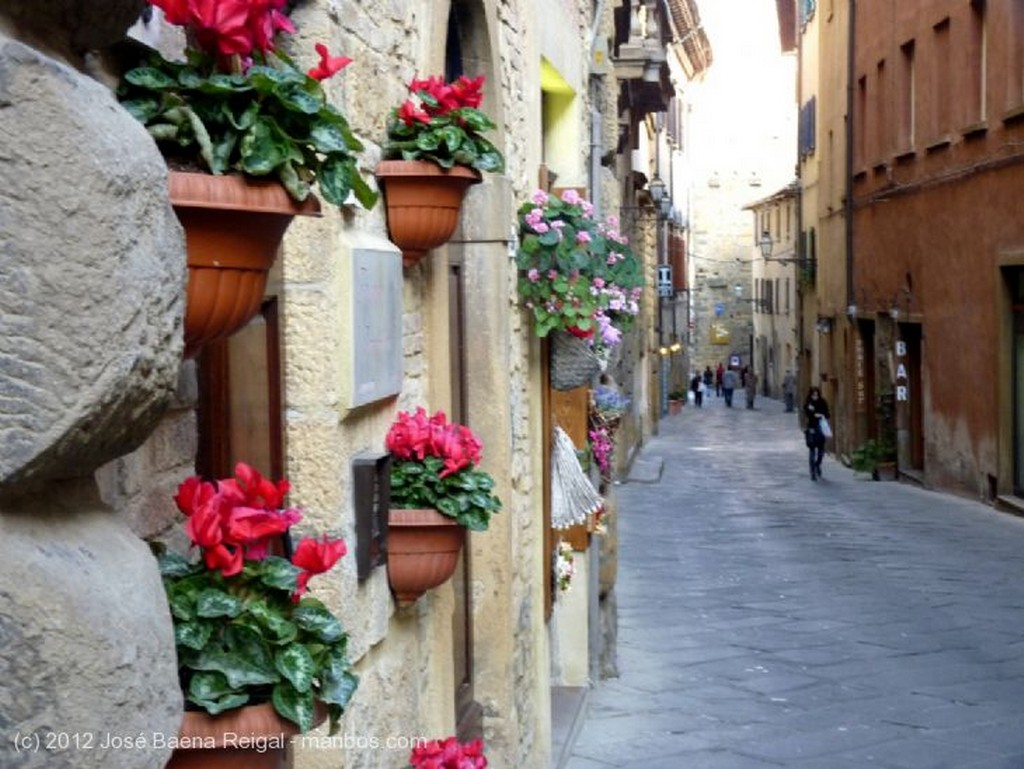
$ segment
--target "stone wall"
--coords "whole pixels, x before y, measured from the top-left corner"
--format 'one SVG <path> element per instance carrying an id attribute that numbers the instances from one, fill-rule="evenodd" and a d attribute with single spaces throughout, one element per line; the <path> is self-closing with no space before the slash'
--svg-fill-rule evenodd
<path id="1" fill-rule="evenodd" d="M 174 395 L 182 353 L 181 322 L 185 259 L 182 233 L 167 201 L 166 166 L 145 131 L 119 107 L 107 87 L 81 72 L 84 50 L 119 39 L 139 10 L 138 2 L 67 2 L 45 5 L 8 1 L 0 9 L 0 291 L 0 666 L 5 672 L 0 693 L 0 765 L 7 767 L 163 767 L 170 750 L 154 744 L 177 733 L 181 712 L 171 622 L 155 562 L 144 543 L 99 498 L 92 472 L 102 463 L 134 449 L 150 434 Z"/>
<path id="2" fill-rule="evenodd" d="M 542 579 L 544 567 L 541 485 L 539 347 L 515 301 L 515 270 L 508 253 L 514 206 L 535 187 L 540 160 L 539 63 L 535 23 L 541 3 L 528 0 L 461 0 L 456 3 L 472 45 L 463 52 L 489 76 L 484 109 L 500 123 L 496 142 L 504 151 L 508 170 L 470 191 L 461 229 L 450 244 L 403 274 L 402 346 L 404 377 L 399 395 L 350 411 L 344 398 L 352 340 L 345 310 L 361 298 L 353 296 L 347 270 L 353 247 L 389 250 L 383 209 L 325 208 L 323 217 L 293 222 L 269 290 L 279 298 L 282 328 L 286 475 L 292 483 L 291 501 L 305 510 L 303 528 L 340 534 L 355 548 L 350 460 L 361 451 L 382 451 L 384 436 L 398 409 L 451 409 L 447 257 L 459 257 L 466 285 L 466 421 L 484 441 L 484 467 L 495 476 L 504 506 L 488 532 L 472 535 L 475 696 L 483 707 L 487 752 L 493 766 L 547 766 L 550 749 L 548 658 Z M 100 196 L 81 209 L 112 230 L 111 240 L 132 237 L 151 266 L 164 270 L 145 296 L 154 307 L 137 335 L 136 367 L 119 367 L 150 381 L 147 398 L 118 423 L 140 425 L 120 436 L 108 425 L 80 471 L 84 474 L 111 459 L 97 474 L 104 499 L 119 515 L 103 517 L 97 501 L 82 492 L 83 513 L 113 543 L 129 542 L 133 597 L 108 627 L 140 628 L 130 654 L 101 636 L 95 646 L 121 650 L 125 659 L 106 667 L 105 690 L 128 691 L 119 706 L 133 709 L 130 715 L 97 707 L 93 719 L 174 733 L 179 709 L 169 620 L 149 556 L 124 526 L 149 539 L 179 529 L 171 497 L 177 483 L 192 472 L 195 450 L 195 374 L 190 364 L 179 374 L 183 262 L 182 237 L 167 207 L 162 162 L 143 131 L 120 110 L 107 92 L 92 84 L 80 113 L 100 112 L 119 123 L 101 149 L 141 159 L 140 179 L 115 202 Z M 455 731 L 452 617 L 456 601 L 450 584 L 431 591 L 410 608 L 396 609 L 383 567 L 360 584 L 351 555 L 313 584 L 313 591 L 343 618 L 362 682 L 335 738 L 320 730 L 296 742 L 295 766 L 388 768 L 404 764 L 410 739 L 447 736 Z M 302 67 L 314 64 L 314 41 L 355 61 L 326 85 L 367 147 L 361 167 L 369 173 L 377 162 L 387 111 L 403 99 L 409 78 L 443 72 L 443 40 L 450 3 L 344 2 L 309 1 L 298 4 L 293 17 L 299 31 L 286 46 Z M 589 2 L 573 0 L 579 44 L 589 43 Z M 82 584 L 109 599 L 113 568 Z M 605 171 L 601 180 L 603 208 L 615 210 L 618 194 Z M 614 111 L 616 83 L 608 77 L 601 95 L 608 124 Z M 580 155 L 589 155 L 586 108 L 580 117 Z M 132 756 L 131 766 L 160 766 L 165 756 Z M 77 723 L 59 710 L 56 715 L 32 726 Z M 35 136 L 45 120 L 38 115 L 18 137 Z M 45 146 L 34 154 L 55 185 Z M 127 757 L 107 754 L 100 765 L 117 767 Z M 0 53 L 0 98 L 9 80 Z M 8 275 L 7 250 L 0 247 L 0 275 Z M 155 690 L 167 695 L 147 706 L 140 701 Z M 55 565 L 70 562 L 59 549 L 50 554 Z M 107 322 L 115 338 L 127 337 L 122 326 Z M 615 136 L 606 130 L 604 152 L 614 148 Z M 78 136 L 60 140 L 60 146 L 80 146 Z M 47 186 L 29 174 L 35 184 L 27 198 Z M 118 393 L 140 388 L 131 377 Z M 78 45 L 70 35 L 65 43 L 70 57 Z M 90 177 L 84 172 L 66 176 L 69 181 Z M 89 422 L 74 435 L 89 436 Z M 66 121 L 80 131 L 77 114 Z"/>

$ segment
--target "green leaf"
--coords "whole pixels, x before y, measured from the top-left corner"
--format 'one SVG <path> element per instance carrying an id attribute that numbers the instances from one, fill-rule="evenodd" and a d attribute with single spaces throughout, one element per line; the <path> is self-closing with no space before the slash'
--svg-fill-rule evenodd
<path id="1" fill-rule="evenodd" d="M 210 137 L 205 125 L 195 112 L 187 106 L 183 108 L 195 135 L 196 140 L 199 145 L 201 155 L 210 169 L 213 170 L 216 162 Z"/>
<path id="2" fill-rule="evenodd" d="M 270 608 L 265 601 L 249 601 L 246 605 L 247 614 L 254 619 L 265 632 L 260 635 L 266 638 L 268 633 L 270 639 L 277 643 L 286 643 L 291 641 L 296 637 L 298 630 L 296 625 L 281 616 L 278 612 Z"/>
<path id="3" fill-rule="evenodd" d="M 310 193 L 310 185 L 300 178 L 294 166 L 291 162 L 285 162 L 278 169 L 278 176 L 284 186 L 292 198 L 300 202 L 306 200 Z"/>
<path id="4" fill-rule="evenodd" d="M 228 593 L 211 587 L 199 593 L 196 602 L 196 610 L 199 617 L 209 618 L 220 617 L 235 617 L 242 611 L 243 603 L 240 599 Z"/>
<path id="5" fill-rule="evenodd" d="M 314 676 L 314 666 L 313 659 L 304 645 L 297 643 L 293 643 L 276 652 L 275 663 L 276 670 L 290 682 L 298 692 L 306 692 L 310 690 Z"/>
<path id="6" fill-rule="evenodd" d="M 136 120 L 145 124 L 158 115 L 160 111 L 160 102 L 154 98 L 137 98 L 122 101 L 121 104 Z"/>
<path id="7" fill-rule="evenodd" d="M 338 705 L 342 707 L 347 705 L 358 686 L 359 680 L 358 676 L 346 670 L 335 671 L 331 670 L 325 673 L 323 682 L 317 694 L 318 698 L 325 703 Z"/>
<path id="8" fill-rule="evenodd" d="M 437 133 L 432 132 L 428 133 L 421 133 L 416 139 L 416 146 L 419 150 L 426 151 L 436 150 L 440 146 L 441 138 Z"/>
<path id="9" fill-rule="evenodd" d="M 183 556 L 177 553 L 165 552 L 158 560 L 158 566 L 162 577 L 185 577 L 203 570 L 200 564 L 193 563 Z"/>
<path id="10" fill-rule="evenodd" d="M 144 88 L 156 90 L 169 89 L 179 86 L 177 80 L 169 76 L 160 70 L 153 67 L 144 66 L 130 70 L 124 74 L 124 79 L 131 84 Z"/>
<path id="11" fill-rule="evenodd" d="M 318 181 L 322 195 L 326 201 L 334 205 L 343 205 L 352 188 L 351 183 L 352 177 L 356 175 L 354 161 L 337 156 L 332 156 L 327 158 L 321 166 L 318 176 Z"/>
<path id="12" fill-rule="evenodd" d="M 314 634 L 317 639 L 325 643 L 332 643 L 340 639 L 345 635 L 340 622 L 331 612 L 322 606 L 312 605 L 304 601 L 293 612 L 292 619 L 298 627 Z"/>
<path id="13" fill-rule="evenodd" d="M 200 651 L 206 646 L 210 639 L 214 628 L 212 624 L 206 623 L 183 621 L 174 623 L 175 640 L 177 645 Z"/>
<path id="14" fill-rule="evenodd" d="M 350 179 L 352 186 L 352 191 L 356 198 L 363 207 L 368 210 L 372 209 L 375 205 L 379 198 L 379 194 L 371 188 L 362 175 L 357 172 L 352 175 Z"/>
<path id="15" fill-rule="evenodd" d="M 303 733 L 312 729 L 314 717 L 314 695 L 312 691 L 298 692 L 290 683 L 283 681 L 274 687 L 272 695 L 272 702 L 276 711 L 283 717 L 288 719 L 295 723 Z"/>
<path id="16" fill-rule="evenodd" d="M 297 589 L 297 579 L 302 570 L 294 565 L 288 560 L 278 556 L 269 556 L 259 563 L 258 572 L 259 580 L 265 585 L 292 593 Z"/>
<path id="17" fill-rule="evenodd" d="M 288 84 L 277 89 L 275 94 L 281 103 L 288 109 L 310 115 L 318 114 L 324 101 L 322 95 L 317 95 L 307 92 L 302 85 L 297 84 Z"/>
<path id="18" fill-rule="evenodd" d="M 269 684 L 279 681 L 281 676 L 275 671 L 271 671 L 243 657 L 239 654 L 226 652 L 220 649 L 209 649 L 200 653 L 192 664 L 193 669 L 203 671 L 215 671 L 223 674 L 232 688 L 241 688 L 247 686 Z"/>
<path id="19" fill-rule="evenodd" d="M 188 700 L 204 708 L 212 715 L 245 705 L 249 700 L 249 694 L 234 691 L 228 684 L 224 676 L 218 673 L 198 673 L 193 676 L 189 685 Z"/>
<path id="20" fill-rule="evenodd" d="M 243 137 L 240 147 L 242 171 L 257 176 L 271 174 L 275 168 L 285 161 L 287 153 L 283 151 L 277 139 L 277 133 L 273 124 L 269 118 L 261 117 Z"/>

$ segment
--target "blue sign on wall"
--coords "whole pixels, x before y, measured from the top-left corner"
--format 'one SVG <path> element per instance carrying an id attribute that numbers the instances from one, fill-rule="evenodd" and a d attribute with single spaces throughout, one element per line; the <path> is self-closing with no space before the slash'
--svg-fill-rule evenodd
<path id="1" fill-rule="evenodd" d="M 716 317 L 720 317 L 725 314 L 726 309 L 724 303 L 716 303 L 714 310 Z"/>

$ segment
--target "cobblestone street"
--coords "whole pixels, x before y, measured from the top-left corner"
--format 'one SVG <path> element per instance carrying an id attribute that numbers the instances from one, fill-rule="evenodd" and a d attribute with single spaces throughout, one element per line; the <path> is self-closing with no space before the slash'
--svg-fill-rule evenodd
<path id="1" fill-rule="evenodd" d="M 641 465 L 664 464 L 659 482 L 628 481 L 617 487 L 620 532 L 618 678 L 599 682 L 589 696 L 587 714 L 578 731 L 566 769 L 760 769 L 771 766 L 810 769 L 1021 769 L 1024 756 L 1024 521 L 976 503 L 898 483 L 873 482 L 826 456 L 821 482 L 811 482 L 796 414 L 785 414 L 779 402 L 758 398 L 755 410 L 747 410 L 740 392 L 731 410 L 712 394 L 701 410 L 691 406 L 662 422 L 661 432 L 643 450 Z"/>

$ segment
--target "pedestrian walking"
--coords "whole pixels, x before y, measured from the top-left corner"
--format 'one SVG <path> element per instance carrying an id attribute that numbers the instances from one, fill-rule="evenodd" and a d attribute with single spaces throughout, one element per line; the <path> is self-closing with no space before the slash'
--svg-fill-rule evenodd
<path id="1" fill-rule="evenodd" d="M 707 365 L 703 373 L 704 393 L 709 394 L 713 386 L 715 376 L 709 364 Z"/>
<path id="2" fill-rule="evenodd" d="M 782 387 L 785 405 L 785 410 L 788 414 L 795 411 L 795 401 L 796 385 L 795 378 L 791 370 L 787 369 L 783 380 Z"/>
<path id="3" fill-rule="evenodd" d="M 701 375 L 695 372 L 690 382 L 690 388 L 694 395 L 695 406 L 698 408 L 702 408 L 704 387 Z"/>
<path id="4" fill-rule="evenodd" d="M 748 370 L 746 377 L 745 385 L 746 397 L 746 409 L 753 409 L 756 393 L 756 389 L 758 381 L 758 375 L 752 370 Z"/>
<path id="5" fill-rule="evenodd" d="M 805 441 L 809 451 L 809 463 L 811 480 L 815 481 L 822 476 L 821 464 L 825 451 L 826 440 L 831 434 L 831 429 L 828 421 L 830 417 L 830 411 L 827 401 L 822 397 L 819 387 L 811 387 L 803 405 L 803 412 L 806 419 L 805 431 Z"/>
<path id="6" fill-rule="evenodd" d="M 715 389 L 716 397 L 722 396 L 722 386 L 724 370 L 724 365 L 720 362 L 718 362 L 715 373 Z"/>
<path id="7" fill-rule="evenodd" d="M 733 395 L 737 385 L 738 374 L 731 368 L 724 370 L 722 377 L 722 392 L 724 396 L 726 406 L 732 408 Z"/>

